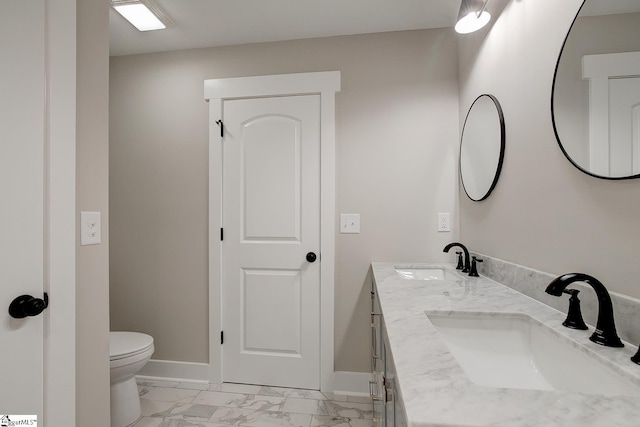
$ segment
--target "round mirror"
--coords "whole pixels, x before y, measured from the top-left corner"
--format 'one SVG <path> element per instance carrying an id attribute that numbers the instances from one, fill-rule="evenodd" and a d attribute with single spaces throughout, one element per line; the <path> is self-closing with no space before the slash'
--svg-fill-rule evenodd
<path id="1" fill-rule="evenodd" d="M 553 123 L 557 139 L 563 152 L 573 165 L 587 174 L 603 179 L 624 179 L 640 177 L 640 0 L 585 0 L 570 29 L 560 53 L 555 72 L 551 102 Z"/>
<path id="2" fill-rule="evenodd" d="M 494 188 L 498 180 L 503 162 L 505 142 L 504 117 L 501 107 L 497 99 L 493 95 L 483 94 L 474 101 L 467 114 L 463 129 L 460 150 L 460 170 L 461 178 L 465 192 L 471 200 L 478 201 L 486 199 Z"/>

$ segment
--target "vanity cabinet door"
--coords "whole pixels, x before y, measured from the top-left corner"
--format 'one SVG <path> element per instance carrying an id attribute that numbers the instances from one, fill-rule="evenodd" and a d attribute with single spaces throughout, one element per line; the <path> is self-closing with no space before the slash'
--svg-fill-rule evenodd
<path id="1" fill-rule="evenodd" d="M 395 427 L 407 427 L 407 423 L 405 413 L 404 407 L 401 399 L 396 394 L 395 419 Z"/>
<path id="2" fill-rule="evenodd" d="M 380 305 L 378 300 L 374 283 L 372 281 L 370 322 L 371 328 L 371 350 L 372 372 L 372 379 L 370 382 L 370 394 L 373 401 L 373 427 L 384 427 L 385 410 L 384 401 L 384 362 L 382 352 L 382 318 L 380 310 Z"/>
<path id="3" fill-rule="evenodd" d="M 389 349 L 388 339 L 383 323 L 382 328 L 383 348 L 382 352 L 385 366 L 384 376 L 385 396 L 385 415 L 386 427 L 405 427 L 407 426 L 404 408 L 398 389 L 398 385 L 395 366 L 392 353 Z"/>
<path id="4" fill-rule="evenodd" d="M 372 373 L 377 371 L 382 372 L 379 366 L 381 359 L 382 336 L 381 329 L 381 314 L 379 301 L 376 294 L 375 287 L 372 287 L 371 296 L 371 310 L 370 314 L 371 334 L 371 344 L 372 348 L 371 352 L 372 364 Z"/>
<path id="5" fill-rule="evenodd" d="M 373 402 L 373 427 L 386 427 L 385 420 L 384 387 L 384 379 L 381 373 L 373 373 L 373 379 L 370 383 L 370 392 Z"/>
<path id="6" fill-rule="evenodd" d="M 393 368 L 393 364 L 389 361 L 387 351 L 387 345 L 383 342 L 383 358 L 385 362 L 384 385 L 384 389 L 385 393 L 384 398 L 385 426 L 388 427 L 395 427 L 395 383 L 395 373 Z"/>

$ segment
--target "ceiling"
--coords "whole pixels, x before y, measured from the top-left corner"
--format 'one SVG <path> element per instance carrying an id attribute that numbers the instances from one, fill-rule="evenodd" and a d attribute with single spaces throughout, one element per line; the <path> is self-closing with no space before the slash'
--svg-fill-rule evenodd
<path id="1" fill-rule="evenodd" d="M 165 30 L 139 32 L 112 9 L 110 11 L 110 54 L 114 56 L 185 49 L 310 38 L 432 28 L 450 27 L 454 25 L 460 5 L 459 0 L 157 0 L 158 5 L 174 20 L 175 25 Z"/>

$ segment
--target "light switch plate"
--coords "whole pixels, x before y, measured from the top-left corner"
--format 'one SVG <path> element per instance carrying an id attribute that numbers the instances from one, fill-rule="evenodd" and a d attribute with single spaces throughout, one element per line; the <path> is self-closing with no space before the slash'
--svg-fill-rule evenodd
<path id="1" fill-rule="evenodd" d="M 81 211 L 81 238 L 80 245 L 95 245 L 101 243 L 101 212 L 91 212 Z"/>
<path id="2" fill-rule="evenodd" d="M 340 234 L 356 234 L 360 233 L 360 214 L 340 214 Z"/>

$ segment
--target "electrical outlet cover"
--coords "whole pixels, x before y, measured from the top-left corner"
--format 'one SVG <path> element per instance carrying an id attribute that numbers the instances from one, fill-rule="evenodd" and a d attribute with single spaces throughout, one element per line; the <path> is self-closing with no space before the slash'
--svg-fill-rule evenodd
<path id="1" fill-rule="evenodd" d="M 441 232 L 447 232 L 451 231 L 450 222 L 450 214 L 448 213 L 438 213 L 438 231 Z"/>

